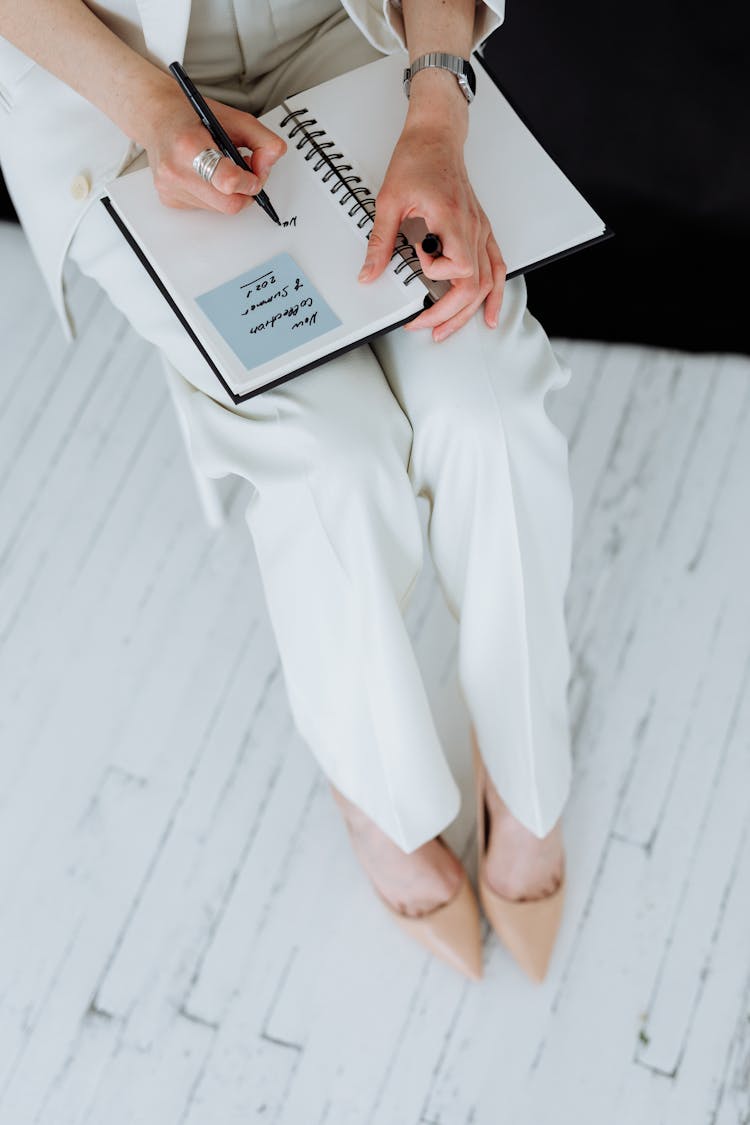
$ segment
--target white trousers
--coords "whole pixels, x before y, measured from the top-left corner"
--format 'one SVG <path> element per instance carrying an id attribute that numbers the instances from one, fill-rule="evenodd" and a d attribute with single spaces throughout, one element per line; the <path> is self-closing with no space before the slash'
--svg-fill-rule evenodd
<path id="1" fill-rule="evenodd" d="M 481 312 L 447 340 L 435 345 L 429 333 L 396 330 L 235 407 L 101 206 L 94 205 L 80 224 L 70 254 L 84 274 L 96 278 L 140 335 L 157 345 L 181 374 L 194 458 L 211 477 L 237 473 L 255 486 L 247 512 L 294 723 L 328 778 L 408 853 L 440 833 L 457 815 L 461 796 L 437 733 L 403 614 L 424 559 L 417 495 L 429 501 L 428 545 L 447 603 L 459 624 L 458 680 L 492 780 L 513 814 L 539 836 L 547 835 L 561 813 L 571 785 L 571 758 L 567 698 L 570 658 L 564 610 L 572 547 L 572 508 L 566 440 L 545 412 L 545 394 L 566 384 L 571 372 L 557 361 L 545 332 L 527 310 L 524 279 L 507 282 L 497 330 L 486 327 Z M 349 18 L 336 16 L 309 45 L 276 72 L 265 75 L 268 107 L 284 96 L 378 56 Z"/>

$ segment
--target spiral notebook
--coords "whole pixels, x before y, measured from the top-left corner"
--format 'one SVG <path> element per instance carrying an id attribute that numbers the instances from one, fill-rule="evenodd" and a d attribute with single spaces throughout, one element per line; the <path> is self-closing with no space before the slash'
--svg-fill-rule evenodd
<path id="1" fill-rule="evenodd" d="M 425 279 L 410 241 L 415 229 L 404 223 L 388 268 L 377 280 L 364 285 L 357 280 L 374 217 L 375 199 L 408 109 L 400 81 L 407 56 L 399 51 L 287 99 L 259 119 L 287 140 L 288 150 L 273 168 L 265 188 L 283 224 L 279 228 L 254 204 L 234 216 L 200 210 L 177 210 L 160 204 L 149 167 L 117 178 L 102 201 L 231 398 L 237 404 L 415 317 L 449 286 Z M 464 153 L 472 185 L 492 224 L 511 277 L 610 235 L 604 223 L 527 129 L 481 64 Z"/>

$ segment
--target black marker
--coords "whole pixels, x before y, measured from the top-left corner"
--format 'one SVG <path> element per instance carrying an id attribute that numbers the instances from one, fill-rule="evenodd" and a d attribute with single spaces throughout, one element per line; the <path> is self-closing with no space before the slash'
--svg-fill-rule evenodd
<path id="1" fill-rule="evenodd" d="M 434 257 L 442 256 L 442 244 L 440 238 L 435 233 L 428 232 L 422 240 L 421 245 L 424 252 Z"/>
<path id="2" fill-rule="evenodd" d="M 221 125 L 179 62 L 173 62 L 168 68 L 177 81 L 193 107 L 202 123 L 212 137 L 218 149 L 238 166 L 251 172 L 252 170 Z M 258 204 L 277 225 L 281 225 L 279 218 L 266 193 L 261 189 L 254 197 Z"/>

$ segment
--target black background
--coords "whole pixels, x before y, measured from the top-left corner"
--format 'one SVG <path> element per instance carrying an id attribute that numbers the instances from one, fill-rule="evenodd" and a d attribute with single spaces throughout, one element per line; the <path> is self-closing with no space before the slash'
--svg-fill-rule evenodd
<path id="1" fill-rule="evenodd" d="M 0 173 L 0 219 L 15 219 L 15 214 L 3 180 Z"/>
<path id="2" fill-rule="evenodd" d="M 587 0 L 574 4 L 550 0 L 507 0 L 506 22 L 487 42 L 484 58 L 507 95 L 559 164 L 614 230 L 616 238 L 528 275 L 529 305 L 550 334 L 658 344 L 695 349 L 750 351 L 745 263 L 750 255 L 750 159 L 748 146 L 750 95 L 750 18 L 747 5 L 736 3 L 698 4 L 688 0 L 657 0 L 647 5 L 615 5 Z"/>
<path id="3" fill-rule="evenodd" d="M 699 5 L 688 0 L 655 0 L 647 6 L 613 6 L 597 0 L 581 0 L 577 5 L 550 0 L 507 0 L 506 21 L 485 45 L 485 62 L 532 130 L 614 231 L 616 237 L 528 275 L 529 305 L 551 335 L 659 344 L 690 349 L 750 352 L 745 263 L 750 253 L 750 156 L 748 146 L 750 94 L 750 14 L 740 3 Z M 0 215 L 11 216 L 10 202 L 0 182 Z"/>

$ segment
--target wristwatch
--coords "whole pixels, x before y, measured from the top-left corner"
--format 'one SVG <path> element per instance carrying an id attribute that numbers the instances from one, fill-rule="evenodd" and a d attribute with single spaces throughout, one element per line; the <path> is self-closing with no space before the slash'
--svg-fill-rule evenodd
<path id="1" fill-rule="evenodd" d="M 467 101 L 471 102 L 476 92 L 476 79 L 474 71 L 469 61 L 453 54 L 438 51 L 425 53 L 416 59 L 403 71 L 403 85 L 406 96 L 409 97 L 411 79 L 420 70 L 430 67 L 448 70 L 456 76 L 459 85 Z"/>

